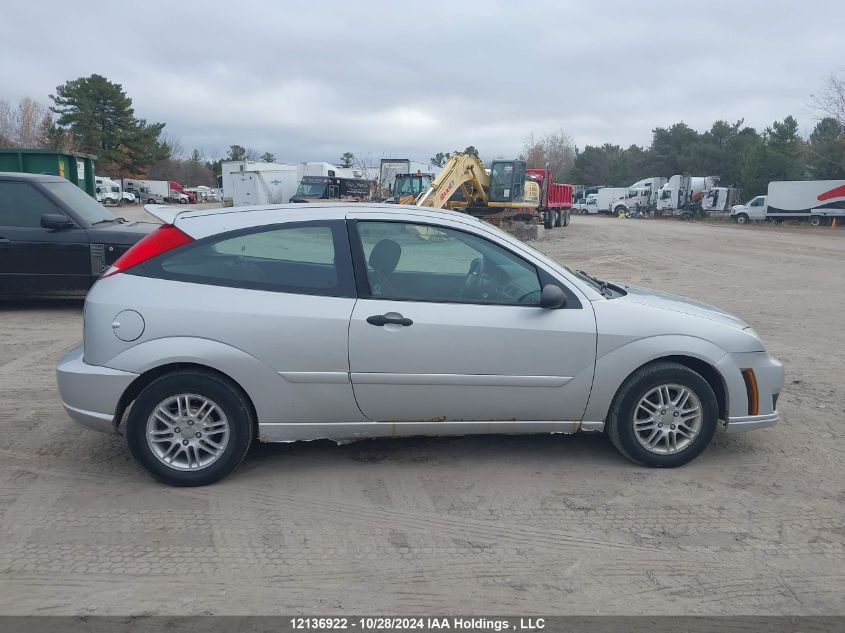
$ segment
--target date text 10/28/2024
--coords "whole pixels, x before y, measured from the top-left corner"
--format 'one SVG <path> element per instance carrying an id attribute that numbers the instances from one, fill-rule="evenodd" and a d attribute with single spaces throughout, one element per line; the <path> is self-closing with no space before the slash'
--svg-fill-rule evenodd
<path id="1" fill-rule="evenodd" d="M 467 632 L 484 631 L 492 631 L 496 632 L 517 630 L 526 631 L 542 631 L 545 627 L 544 618 L 519 618 L 512 620 L 494 618 L 453 616 L 451 617 L 356 617 L 352 618 L 340 617 L 292 617 L 289 622 L 292 630 L 329 631 L 335 630 L 390 631 L 429 631 L 454 630 Z"/>

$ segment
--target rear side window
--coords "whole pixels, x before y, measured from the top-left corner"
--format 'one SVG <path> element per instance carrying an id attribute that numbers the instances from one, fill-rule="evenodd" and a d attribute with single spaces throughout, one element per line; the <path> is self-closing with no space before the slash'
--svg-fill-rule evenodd
<path id="1" fill-rule="evenodd" d="M 43 214 L 56 213 L 60 212 L 52 201 L 30 183 L 18 182 L 0 181 L 0 226 L 31 227 L 40 227 L 40 219 Z"/>
<path id="2" fill-rule="evenodd" d="M 345 224 L 341 221 L 326 221 L 285 224 L 227 233 L 202 240 L 164 254 L 145 263 L 144 267 L 148 275 L 166 279 L 212 285 L 302 294 L 355 297 L 354 279 Z"/>

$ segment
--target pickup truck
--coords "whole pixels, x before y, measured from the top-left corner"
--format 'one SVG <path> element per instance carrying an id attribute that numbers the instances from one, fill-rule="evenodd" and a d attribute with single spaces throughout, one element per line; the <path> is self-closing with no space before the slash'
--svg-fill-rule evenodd
<path id="1" fill-rule="evenodd" d="M 765 221 L 767 218 L 767 195 L 761 195 L 755 197 L 747 203 L 742 205 L 735 205 L 731 210 L 731 215 L 738 224 L 744 224 L 750 221 Z"/>
<path id="2" fill-rule="evenodd" d="M 129 222 L 112 214 L 88 194 L 65 178 L 49 175 L 0 172 L 0 295 L 46 294 L 87 291 L 97 279 L 116 259 L 158 225 L 151 223 Z"/>

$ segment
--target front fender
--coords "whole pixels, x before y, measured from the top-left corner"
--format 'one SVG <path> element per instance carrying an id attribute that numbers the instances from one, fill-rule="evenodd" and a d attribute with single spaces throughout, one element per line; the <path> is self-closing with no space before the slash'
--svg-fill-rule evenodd
<path id="1" fill-rule="evenodd" d="M 640 367 L 656 360 L 670 356 L 687 356 L 706 362 L 718 372 L 717 363 L 726 356 L 726 352 L 712 343 L 700 338 L 684 335 L 661 335 L 639 339 L 617 347 L 597 358 L 593 386 L 583 420 L 598 422 L 606 419 L 615 394 L 627 377 Z"/>

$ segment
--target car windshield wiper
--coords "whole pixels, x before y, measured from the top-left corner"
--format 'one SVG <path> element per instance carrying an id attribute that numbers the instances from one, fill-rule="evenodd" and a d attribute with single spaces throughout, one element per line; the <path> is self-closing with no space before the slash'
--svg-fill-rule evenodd
<path id="1" fill-rule="evenodd" d="M 577 270 L 576 272 L 583 277 L 594 283 L 598 287 L 601 294 L 606 297 L 612 297 L 613 293 L 608 282 L 599 279 L 595 277 L 590 275 L 582 270 Z"/>
<path id="2" fill-rule="evenodd" d="M 92 226 L 104 223 L 110 223 L 115 222 L 126 221 L 122 218 L 114 218 L 110 219 L 103 219 L 96 221 L 92 223 Z"/>

